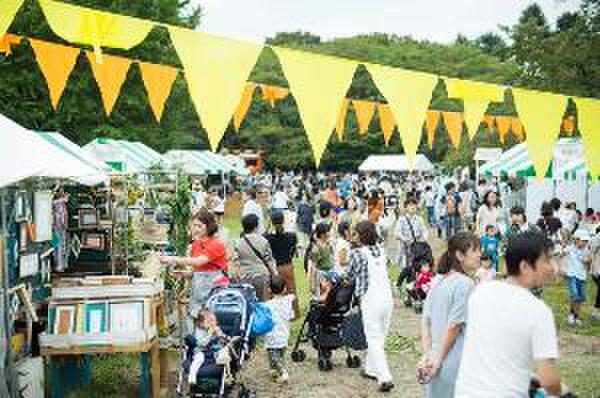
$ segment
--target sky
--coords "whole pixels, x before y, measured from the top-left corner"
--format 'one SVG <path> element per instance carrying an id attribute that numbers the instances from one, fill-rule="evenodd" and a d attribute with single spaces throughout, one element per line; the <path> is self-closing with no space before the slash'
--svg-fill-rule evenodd
<path id="1" fill-rule="evenodd" d="M 535 1 L 529 0 L 192 0 L 202 6 L 204 15 L 200 27 L 201 31 L 235 38 L 261 42 L 279 32 L 306 31 L 319 35 L 325 39 L 375 32 L 410 35 L 414 38 L 446 43 L 453 41 L 460 32 L 469 38 L 473 38 L 490 31 L 498 31 L 498 25 L 511 25 L 517 21 L 523 9 Z M 538 0 L 548 20 L 552 22 L 563 12 L 576 9 L 580 0 Z"/>

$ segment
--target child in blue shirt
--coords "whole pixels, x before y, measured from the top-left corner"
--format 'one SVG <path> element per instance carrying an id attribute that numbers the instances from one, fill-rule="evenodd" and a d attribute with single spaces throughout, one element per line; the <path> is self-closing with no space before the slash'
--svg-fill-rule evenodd
<path id="1" fill-rule="evenodd" d="M 486 253 L 491 258 L 492 264 L 497 274 L 499 271 L 499 260 L 498 262 L 499 255 L 500 243 L 500 239 L 497 228 L 493 225 L 487 225 L 485 229 L 485 234 L 481 238 L 481 245 L 482 253 Z"/>

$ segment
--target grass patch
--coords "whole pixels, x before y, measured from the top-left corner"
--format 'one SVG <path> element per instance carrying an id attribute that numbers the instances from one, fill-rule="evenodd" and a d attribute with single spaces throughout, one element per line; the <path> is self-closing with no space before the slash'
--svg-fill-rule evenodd
<path id="1" fill-rule="evenodd" d="M 590 321 L 590 315 L 594 309 L 592 304 L 596 294 L 596 287 L 594 282 L 589 277 L 586 284 L 587 294 L 587 299 L 581 308 L 581 314 L 583 321 L 583 325 L 579 327 L 570 326 L 567 322 L 567 316 L 569 312 L 569 298 L 568 289 L 566 281 L 562 281 L 544 289 L 543 299 L 552 309 L 555 316 L 555 320 L 559 331 L 571 333 L 578 335 L 600 337 L 600 320 Z"/>

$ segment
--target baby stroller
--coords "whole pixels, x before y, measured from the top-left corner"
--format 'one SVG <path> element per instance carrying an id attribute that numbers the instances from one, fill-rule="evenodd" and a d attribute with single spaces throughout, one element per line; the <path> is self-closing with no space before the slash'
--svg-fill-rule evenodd
<path id="1" fill-rule="evenodd" d="M 291 356 L 293 362 L 301 362 L 305 360 L 306 356 L 305 352 L 299 348 L 300 344 L 310 341 L 318 354 L 318 365 L 320 371 L 330 371 L 333 367 L 331 359 L 333 350 L 344 348 L 347 354 L 346 365 L 351 368 L 358 368 L 361 364 L 360 358 L 352 354 L 352 350 L 363 350 L 367 348 L 363 329 L 361 313 L 352 311 L 353 294 L 354 286 L 349 280 L 340 278 L 332 278 L 330 289 L 325 298 L 321 300 L 314 300 L 310 303 L 310 307 L 297 338 Z"/>
<path id="2" fill-rule="evenodd" d="M 213 289 L 207 302 L 206 308 L 214 314 L 218 325 L 225 337 L 219 354 L 226 353 L 225 359 L 227 363 L 223 363 L 223 359 L 218 357 L 213 352 L 203 351 L 205 359 L 196 375 L 196 381 L 193 385 L 188 383 L 188 377 L 196 342 L 192 335 L 186 336 L 183 349 L 183 364 L 179 373 L 178 394 L 183 397 L 200 398 L 219 398 L 228 396 L 235 385 L 239 384 L 239 398 L 254 398 L 254 394 L 250 392 L 240 380 L 240 374 L 243 365 L 249 357 L 252 345 L 250 335 L 254 314 L 254 307 L 257 300 L 254 288 L 250 285 L 233 285 L 218 286 Z M 211 341 L 211 345 L 220 343 Z"/>
<path id="3" fill-rule="evenodd" d="M 408 255 L 408 263 L 406 269 L 402 271 L 406 276 L 408 283 L 405 289 L 405 299 L 404 304 L 408 307 L 412 307 L 416 313 L 421 313 L 426 296 L 425 291 L 417 280 L 417 272 L 425 265 L 426 265 L 433 269 L 434 262 L 432 250 L 429 244 L 425 242 L 417 242 L 411 246 Z"/>

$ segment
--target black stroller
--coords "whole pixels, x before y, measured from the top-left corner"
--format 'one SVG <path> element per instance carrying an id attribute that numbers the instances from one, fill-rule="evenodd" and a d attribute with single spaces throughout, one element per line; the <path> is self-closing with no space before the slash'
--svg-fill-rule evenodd
<path id="1" fill-rule="evenodd" d="M 202 398 L 214 397 L 219 398 L 228 396 L 235 385 L 240 385 L 238 397 L 243 398 L 250 398 L 255 396 L 240 380 L 240 374 L 243 365 L 249 357 L 252 345 L 250 336 L 254 314 L 254 307 L 257 300 L 253 286 L 241 284 L 215 287 L 212 291 L 206 306 L 215 316 L 219 327 L 225 336 L 224 341 L 216 342 L 210 344 L 220 344 L 227 352 L 230 359 L 227 364 L 218 363 L 214 353 L 209 350 L 203 353 L 206 359 L 196 374 L 196 381 L 193 385 L 188 383 L 189 370 L 196 343 L 195 338 L 190 335 L 184 339 L 183 356 L 183 363 L 179 373 L 178 394 L 183 397 Z"/>
<path id="2" fill-rule="evenodd" d="M 331 359 L 333 350 L 344 348 L 347 353 L 346 365 L 351 368 L 358 368 L 361 364 L 360 358 L 352 354 L 352 350 L 365 350 L 367 346 L 364 334 L 361 313 L 352 309 L 353 297 L 353 285 L 348 279 L 332 280 L 332 286 L 324 301 L 311 301 L 309 311 L 305 318 L 291 354 L 292 362 L 303 362 L 306 357 L 305 351 L 299 349 L 300 343 L 311 342 L 314 348 L 318 353 L 318 365 L 320 371 L 330 371 L 333 367 Z"/>
<path id="3" fill-rule="evenodd" d="M 407 264 L 406 268 L 402 270 L 397 283 L 398 287 L 401 287 L 403 282 L 407 280 L 406 293 L 404 303 L 406 307 L 412 307 L 419 314 L 422 310 L 423 304 L 425 297 L 422 296 L 415 287 L 416 275 L 418 271 L 425 264 L 432 268 L 434 264 L 433 253 L 430 245 L 425 242 L 415 242 L 409 246 L 407 256 Z"/>

